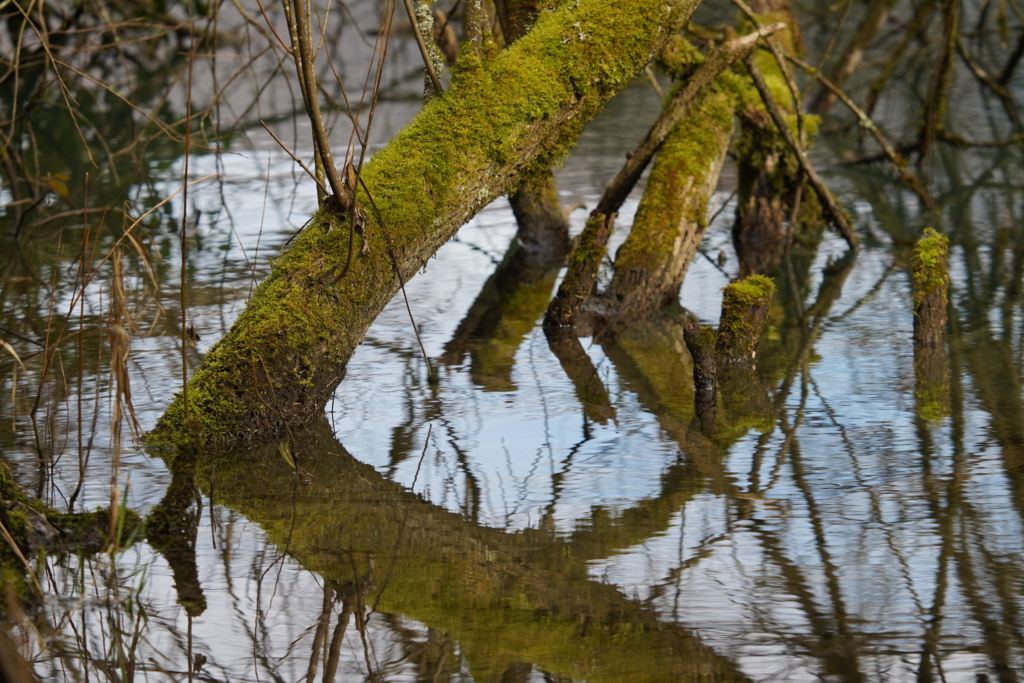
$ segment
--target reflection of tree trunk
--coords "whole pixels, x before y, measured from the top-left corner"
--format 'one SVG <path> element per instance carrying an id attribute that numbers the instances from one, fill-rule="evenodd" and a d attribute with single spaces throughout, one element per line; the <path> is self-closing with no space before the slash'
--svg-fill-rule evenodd
<path id="1" fill-rule="evenodd" d="M 441 361 L 449 365 L 459 364 L 468 352 L 471 357 L 471 376 L 477 385 L 491 391 L 510 391 L 516 389 L 510 378 L 515 355 L 524 338 L 534 327 L 547 306 L 564 254 L 564 250 L 536 251 L 517 241 L 512 244 L 503 261 L 487 281 L 450 340 L 446 343 Z"/>
<path id="2" fill-rule="evenodd" d="M 558 260 L 559 265 L 568 251 L 568 222 L 555 188 L 553 176 L 549 170 L 543 173 L 532 173 L 509 198 L 518 225 L 517 240 L 528 253 L 544 257 L 550 261 Z"/>
<path id="3" fill-rule="evenodd" d="M 316 420 L 343 376 L 344 367 L 374 318 L 399 290 L 400 278 L 407 279 L 426 265 L 431 255 L 483 206 L 513 188 L 533 165 L 550 163 L 572 143 L 581 128 L 633 76 L 690 16 L 695 0 L 633 0 L 624 6 L 581 0 L 544 14 L 533 30 L 495 58 L 460 74 L 449 91 L 435 100 L 364 167 L 362 178 L 367 189 L 357 198 L 367 212 L 366 237 L 370 253 L 348 260 L 350 232 L 348 218 L 324 206 L 287 252 L 275 261 L 273 270 L 227 335 L 208 352 L 190 383 L 191 414 L 201 416 L 203 441 L 209 446 L 224 447 L 273 439 L 290 427 Z M 151 433 L 151 443 L 177 443 L 182 437 L 186 412 L 179 395 Z"/>
<path id="4" fill-rule="evenodd" d="M 171 567 L 179 603 L 190 617 L 200 616 L 206 610 L 206 599 L 199 581 L 195 549 L 200 511 L 196 482 L 195 453 L 181 452 L 170 465 L 172 479 L 162 500 L 151 512 L 147 519 L 147 535 L 151 545 L 163 555 Z"/>
<path id="5" fill-rule="evenodd" d="M 365 578 L 354 578 L 350 556 L 374 555 L 373 590 L 365 600 L 379 611 L 397 612 L 449 633 L 456 639 L 473 675 L 482 680 L 496 679 L 515 662 L 531 662 L 541 669 L 579 679 L 631 681 L 654 670 L 669 680 L 741 680 L 734 666 L 673 625 L 659 622 L 649 610 L 625 598 L 613 587 L 589 578 L 587 565 L 553 546 L 550 552 L 539 551 L 536 538 L 478 527 L 429 503 L 398 484 L 386 481 L 371 467 L 358 463 L 336 442 L 325 419 L 295 436 L 295 453 L 316 456 L 303 458 L 314 482 L 291 495 L 295 473 L 272 446 L 242 457 L 226 458 L 218 464 L 218 503 L 232 507 L 265 528 L 271 540 L 280 544 L 309 569 L 340 583 L 365 584 Z"/>
<path id="6" fill-rule="evenodd" d="M 551 351 L 558 359 L 563 370 L 574 386 L 577 398 L 583 406 L 583 410 L 588 419 L 601 424 L 606 424 L 609 419 L 615 420 L 615 410 L 611 403 L 607 390 L 591 360 L 574 332 L 557 328 L 546 328 L 545 332 Z"/>

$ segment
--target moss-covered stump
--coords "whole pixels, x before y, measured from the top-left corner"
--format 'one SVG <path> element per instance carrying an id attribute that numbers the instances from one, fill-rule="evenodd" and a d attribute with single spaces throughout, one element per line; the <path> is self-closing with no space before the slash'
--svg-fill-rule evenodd
<path id="1" fill-rule="evenodd" d="M 761 275 L 753 275 L 724 287 L 719 328 L 716 341 L 716 359 L 719 369 L 729 369 L 733 366 L 751 365 L 756 355 L 756 351 L 775 289 L 773 281 L 769 278 Z"/>
<path id="2" fill-rule="evenodd" d="M 357 245 L 349 264 L 349 218 L 324 206 L 287 252 L 274 262 L 271 273 L 226 336 L 211 348 L 188 385 L 189 411 L 179 394 L 150 435 L 151 446 L 174 446 L 180 441 L 188 414 L 198 416 L 205 448 L 220 449 L 270 440 L 321 415 L 342 378 L 347 362 L 373 320 L 407 280 L 423 268 L 436 250 L 485 205 L 514 188 L 527 172 L 557 161 L 575 141 L 583 125 L 637 73 L 690 16 L 697 0 L 579 0 L 544 14 L 526 36 L 485 64 L 470 52 L 460 56 L 450 90 L 432 100 L 419 115 L 364 167 L 362 176 L 369 194 L 361 189 L 357 200 L 366 212 L 367 254 Z"/>
<path id="3" fill-rule="evenodd" d="M 447 365 L 458 365 L 469 353 L 472 382 L 488 391 L 508 391 L 516 389 L 511 375 L 516 354 L 522 342 L 533 329 L 548 305 L 563 259 L 552 259 L 550 253 L 531 252 L 521 243 L 514 241 L 503 261 L 484 285 L 474 302 L 445 347 L 440 360 Z"/>
<path id="4" fill-rule="evenodd" d="M 98 509 L 89 512 L 65 513 L 49 507 L 21 490 L 7 465 L 0 461 L 0 523 L 6 531 L 0 539 L 0 585 L 10 579 L 19 582 L 27 569 L 24 561 L 33 559 L 41 553 L 74 553 L 89 554 L 102 551 L 111 540 L 116 540 L 118 545 L 133 537 L 141 524 L 141 518 L 130 510 L 122 510 L 119 525 L 120 539 L 110 539 L 108 533 L 111 516 L 109 509 Z"/>
<path id="5" fill-rule="evenodd" d="M 733 130 L 736 97 L 726 88 L 716 86 L 669 135 L 658 151 L 629 236 L 616 253 L 614 276 L 607 290 L 608 319 L 621 324 L 640 318 L 677 297 L 688 267 L 696 253 L 707 225 L 707 206 L 717 184 Z"/>
<path id="6" fill-rule="evenodd" d="M 931 228 L 927 228 L 915 247 L 912 258 L 912 276 L 914 315 L 914 329 L 913 336 L 915 347 L 935 348 L 944 346 L 946 329 L 949 280 L 948 267 L 948 239 Z"/>
<path id="7" fill-rule="evenodd" d="M 912 278 L 914 313 L 914 324 L 915 402 L 918 415 L 928 421 L 938 421 L 949 415 L 950 405 L 948 357 L 946 343 L 947 312 L 949 283 L 948 264 L 948 239 L 931 228 L 927 228 L 915 248 L 912 258 Z"/>

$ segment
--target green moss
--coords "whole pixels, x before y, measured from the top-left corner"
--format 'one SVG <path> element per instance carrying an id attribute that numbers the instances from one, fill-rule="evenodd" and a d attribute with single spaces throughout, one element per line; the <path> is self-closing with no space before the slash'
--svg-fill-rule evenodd
<path id="1" fill-rule="evenodd" d="M 565 156 L 582 127 L 615 92 L 619 91 L 684 22 L 696 3 L 692 0 L 577 0 L 544 14 L 529 33 L 489 62 L 462 56 L 450 90 L 430 102 L 418 116 L 364 166 L 363 178 L 373 197 L 360 190 L 358 202 L 368 214 L 365 230 L 369 253 L 363 255 L 358 235 L 349 268 L 349 220 L 325 206 L 297 239 L 291 249 L 273 263 L 272 272 L 227 335 L 210 349 L 189 385 L 189 411 L 179 394 L 150 436 L 149 443 L 174 448 L 182 441 L 187 415 L 196 416 L 203 441 L 214 448 L 275 438 L 287 425 L 303 424 L 319 415 L 341 378 L 344 366 L 372 320 L 399 288 L 384 232 L 385 228 L 404 277 L 409 278 L 458 227 L 494 198 L 513 187 L 530 161 L 545 167 Z"/>
<path id="2" fill-rule="evenodd" d="M 938 294 L 943 305 L 948 301 L 948 289 L 949 285 L 948 262 L 949 243 L 948 238 L 929 227 L 924 230 L 923 236 L 916 244 L 912 258 L 912 274 L 914 305 L 915 312 L 926 296 L 933 293 Z"/>
<path id="3" fill-rule="evenodd" d="M 753 357 L 753 352 L 760 335 L 760 329 L 752 330 L 752 325 L 763 325 L 764 317 L 757 321 L 751 321 L 750 312 L 754 306 L 768 306 L 776 288 L 772 279 L 763 275 L 752 275 L 744 279 L 723 287 L 723 297 L 719 328 L 719 346 L 723 344 L 723 335 L 727 336 L 729 344 L 739 344 L 742 348 L 736 350 Z"/>
<path id="4" fill-rule="evenodd" d="M 717 182 L 717 177 L 734 125 L 735 99 L 730 91 L 715 84 L 695 105 L 689 115 L 672 131 L 659 150 L 652 169 L 629 236 L 617 253 L 615 263 L 615 275 L 608 292 L 627 309 L 640 305 L 639 300 L 657 303 L 670 296 L 676 296 L 687 266 L 706 225 L 708 203 Z"/>
<path id="5" fill-rule="evenodd" d="M 25 579 L 27 569 L 18 554 L 30 559 L 37 553 L 55 552 L 92 553 L 101 551 L 106 543 L 110 514 L 109 508 L 80 513 L 58 512 L 22 491 L 5 463 L 0 462 L 0 521 L 18 547 L 17 554 L 6 540 L 0 539 L 0 587 L 12 585 L 21 597 L 28 597 Z M 141 523 L 140 516 L 126 508 L 123 512 L 122 542 L 134 537 Z"/>
<path id="6" fill-rule="evenodd" d="M 658 62 L 673 79 L 677 81 L 684 79 L 690 75 L 695 67 L 703 63 L 705 57 L 690 41 L 679 35 L 674 35 L 658 56 Z"/>
<path id="7" fill-rule="evenodd" d="M 724 296 L 723 305 L 734 306 L 743 305 L 743 306 L 755 304 L 764 299 L 770 298 L 774 292 L 774 283 L 772 279 L 763 275 L 753 275 L 746 278 L 730 284 L 723 288 Z"/>

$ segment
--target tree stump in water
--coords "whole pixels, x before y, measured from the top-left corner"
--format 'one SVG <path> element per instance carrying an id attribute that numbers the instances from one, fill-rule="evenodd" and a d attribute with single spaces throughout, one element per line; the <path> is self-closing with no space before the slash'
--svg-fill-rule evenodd
<path id="1" fill-rule="evenodd" d="M 949 415 L 949 395 L 948 358 L 946 346 L 946 329 L 949 279 L 948 268 L 948 239 L 931 228 L 927 228 L 914 249 L 912 260 L 912 277 L 914 312 L 914 354 L 916 385 L 915 398 L 918 415 L 923 419 L 935 421 Z"/>
<path id="2" fill-rule="evenodd" d="M 725 286 L 719 326 L 716 342 L 716 356 L 719 368 L 752 364 L 760 338 L 774 291 L 774 283 L 770 278 L 760 275 L 754 275 Z"/>

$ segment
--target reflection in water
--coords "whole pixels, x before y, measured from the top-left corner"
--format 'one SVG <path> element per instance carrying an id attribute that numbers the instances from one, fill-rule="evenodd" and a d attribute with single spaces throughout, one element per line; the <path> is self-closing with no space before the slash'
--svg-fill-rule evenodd
<path id="1" fill-rule="evenodd" d="M 858 212 L 865 248 L 855 262 L 833 236 L 808 249 L 796 244 L 775 271 L 777 293 L 754 368 L 717 393 L 714 430 L 695 417 L 692 367 L 683 337 L 687 324 L 717 322 L 721 273 L 700 259 L 691 266 L 681 302 L 608 342 L 546 336 L 536 326 L 559 275 L 557 262 L 525 264 L 510 210 L 501 203 L 484 210 L 407 289 L 429 355 L 440 360 L 438 382 L 428 381 L 401 303 L 384 311 L 356 356 L 325 420 L 288 441 L 289 464 L 278 445 L 211 463 L 199 457 L 198 482 L 131 447 L 123 450 L 128 505 L 144 512 L 160 505 L 176 530 L 108 556 L 46 558 L 40 576 L 49 596 L 43 610 L 21 610 L 5 599 L 5 632 L 44 680 L 174 679 L 217 680 L 541 681 L 582 680 L 1019 680 L 1024 660 L 1024 416 L 1021 288 L 1024 254 L 1019 190 L 1010 180 L 1021 163 L 1018 147 L 985 153 L 934 148 L 936 197 L 946 208 L 953 285 L 945 407 L 940 415 L 922 410 L 911 342 L 910 246 L 925 225 L 914 198 L 863 166 L 833 171 L 831 180 Z M 1 356 L 0 449 L 22 482 L 54 506 L 106 504 L 112 463 L 109 365 L 99 332 L 109 295 L 101 278 L 71 307 L 78 256 L 113 239 L 68 229 L 16 234 L 17 213 L 1 215 L 0 321 L 27 370 Z M 192 192 L 188 295 L 201 344 L 185 351 L 193 364 L 239 313 L 254 276 L 313 208 L 313 191 L 295 180 L 284 153 L 194 156 L 191 173 L 224 172 L 221 182 Z M 147 241 L 168 314 L 136 339 L 129 364 L 139 417 L 150 427 L 181 377 L 175 263 L 168 258 L 181 203 L 172 202 L 166 215 L 154 216 Z M 558 178 L 565 204 L 593 199 L 643 132 L 635 113 L 653 109 L 658 97 L 642 83 L 627 91 L 588 131 Z M 141 204 L 172 192 L 181 169 L 174 150 L 153 148 L 153 165 L 118 167 L 103 191 L 129 194 Z M 140 321 L 157 318 L 141 278 L 129 284 Z M 47 329 L 68 331 L 42 381 Z M 728 243 L 727 211 L 708 228 L 707 241 Z M 124 120 L 111 115 L 104 130 L 112 138 Z M 39 157 L 49 164 L 56 152 L 42 144 Z M 819 145 L 856 143 L 823 135 Z M 390 109 L 397 122 L 413 108 Z"/>

